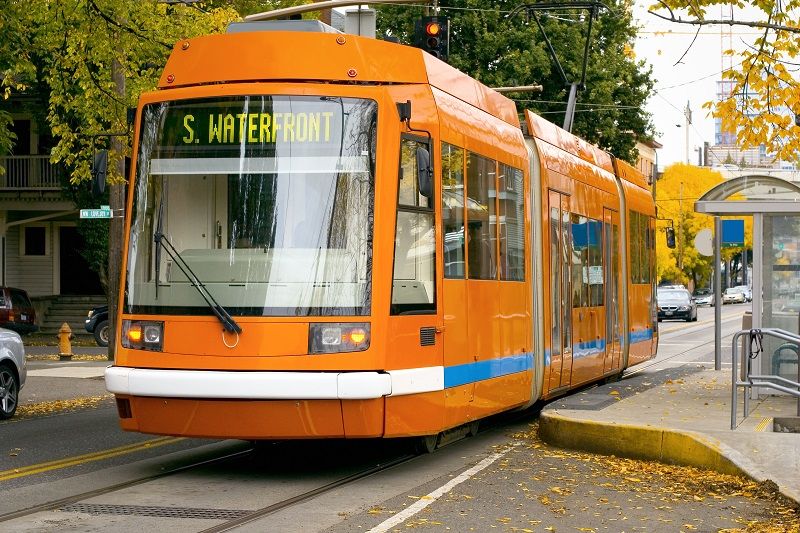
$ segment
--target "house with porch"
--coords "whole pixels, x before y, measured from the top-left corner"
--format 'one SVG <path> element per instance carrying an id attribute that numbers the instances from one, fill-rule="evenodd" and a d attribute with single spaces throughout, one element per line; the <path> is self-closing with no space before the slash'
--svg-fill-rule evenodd
<path id="1" fill-rule="evenodd" d="M 37 310 L 37 320 L 43 333 L 52 333 L 66 320 L 77 334 L 83 332 L 82 319 L 91 307 L 106 303 L 97 273 L 91 271 L 81 253 L 84 243 L 77 229 L 79 211 L 64 187 L 67 179 L 64 167 L 51 163 L 49 154 L 52 143 L 49 132 L 30 115 L 14 112 L 12 107 L 13 129 L 16 139 L 12 154 L 0 156 L 0 166 L 5 170 L 0 176 L 0 285 L 26 289 Z"/>

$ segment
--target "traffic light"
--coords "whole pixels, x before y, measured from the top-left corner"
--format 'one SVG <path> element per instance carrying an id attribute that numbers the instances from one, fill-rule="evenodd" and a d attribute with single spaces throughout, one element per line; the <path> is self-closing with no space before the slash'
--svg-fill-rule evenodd
<path id="1" fill-rule="evenodd" d="M 673 227 L 665 228 L 666 239 L 666 243 L 668 248 L 673 249 L 676 247 L 675 236 L 675 231 Z"/>
<path id="2" fill-rule="evenodd" d="M 424 17 L 416 21 L 415 26 L 415 45 L 439 59 L 446 61 L 448 56 L 449 48 L 449 21 L 448 17 L 434 16 Z"/>

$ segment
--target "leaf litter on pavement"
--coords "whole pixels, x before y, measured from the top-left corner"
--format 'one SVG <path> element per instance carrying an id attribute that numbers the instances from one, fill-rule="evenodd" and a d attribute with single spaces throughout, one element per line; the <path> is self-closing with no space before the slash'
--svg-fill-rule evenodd
<path id="1" fill-rule="evenodd" d="M 95 408 L 109 399 L 113 398 L 113 394 L 104 394 L 95 396 L 83 397 L 63 400 L 59 400 L 40 402 L 29 404 L 19 404 L 16 415 L 12 420 L 52 414 L 59 412 Z"/>
<path id="2" fill-rule="evenodd" d="M 549 446 L 538 438 L 538 424 L 533 423 L 527 431 L 512 436 L 523 442 L 499 462 L 458 487 L 414 518 L 392 529 L 397 532 L 415 528 L 443 531 L 574 532 L 653 532 L 800 533 L 800 506 L 780 494 L 776 485 L 771 481 L 757 482 L 750 479 L 696 468 L 558 449 Z"/>

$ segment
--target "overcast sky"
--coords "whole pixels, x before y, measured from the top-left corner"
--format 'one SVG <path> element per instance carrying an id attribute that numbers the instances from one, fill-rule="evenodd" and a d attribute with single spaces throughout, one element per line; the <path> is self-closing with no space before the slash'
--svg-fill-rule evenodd
<path id="1" fill-rule="evenodd" d="M 695 165 L 698 160 L 697 148 L 703 145 L 703 141 L 714 144 L 714 121 L 702 106 L 705 102 L 716 99 L 717 83 L 724 66 L 721 51 L 722 35 L 719 27 L 703 27 L 695 42 L 691 44 L 697 30 L 695 26 L 667 22 L 647 13 L 646 7 L 654 3 L 637 0 L 635 15 L 641 27 L 635 47 L 637 59 L 643 59 L 652 65 L 656 91 L 647 104 L 648 111 L 652 113 L 657 132 L 656 139 L 665 146 L 659 152 L 659 166 L 663 167 L 675 162 L 686 161 L 686 131 L 684 111 L 688 100 L 692 113 L 692 124 L 689 128 L 689 158 Z M 725 49 L 729 39 L 733 49 L 740 49 L 744 46 L 743 41 L 752 42 L 756 37 L 755 30 L 743 27 L 733 27 L 730 38 L 725 37 Z M 720 18 L 719 7 L 712 8 L 707 18 Z M 728 65 L 737 63 L 738 59 L 726 60 Z"/>

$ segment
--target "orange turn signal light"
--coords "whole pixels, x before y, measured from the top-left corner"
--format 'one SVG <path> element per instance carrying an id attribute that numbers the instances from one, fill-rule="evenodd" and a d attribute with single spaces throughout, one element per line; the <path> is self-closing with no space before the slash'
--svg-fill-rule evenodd
<path id="1" fill-rule="evenodd" d="M 141 341 L 142 337 L 142 330 L 141 326 L 131 326 L 127 333 L 128 339 L 132 342 L 137 343 Z"/>
<path id="2" fill-rule="evenodd" d="M 350 332 L 350 342 L 357 345 L 363 343 L 366 338 L 366 332 L 362 329 L 355 329 Z"/>

